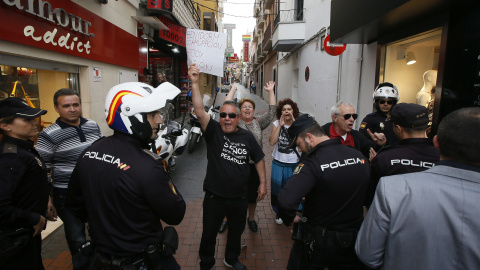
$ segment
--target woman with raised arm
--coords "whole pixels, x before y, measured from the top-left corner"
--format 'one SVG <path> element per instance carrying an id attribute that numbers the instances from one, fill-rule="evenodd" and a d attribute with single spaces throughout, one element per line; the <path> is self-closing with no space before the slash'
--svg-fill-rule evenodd
<path id="1" fill-rule="evenodd" d="M 277 213 L 277 216 L 275 220 L 277 224 L 283 224 L 282 218 L 278 217 L 277 197 L 283 187 L 286 183 L 298 164 L 300 156 L 299 150 L 287 148 L 290 142 L 287 130 L 299 115 L 299 110 L 297 104 L 287 97 L 286 99 L 279 101 L 276 111 L 276 116 L 277 120 L 273 122 L 274 126 L 269 139 L 270 145 L 275 146 L 274 150 L 272 154 L 273 157 L 271 173 L 271 202 L 273 210 Z"/>
<path id="2" fill-rule="evenodd" d="M 263 149 L 262 135 L 262 131 L 268 127 L 275 116 L 276 106 L 276 99 L 274 91 L 275 82 L 269 81 L 264 88 L 269 94 L 269 106 L 268 111 L 260 115 L 255 116 L 255 102 L 251 99 L 247 97 L 241 99 L 238 103 L 240 110 L 240 119 L 238 123 L 238 126 L 251 132 L 262 149 Z M 258 174 L 255 168 L 255 164 L 251 162 L 251 167 L 248 185 L 248 213 L 247 222 L 250 229 L 254 232 L 258 232 L 258 226 L 254 218 L 257 204 L 257 193 L 260 182 Z M 233 100 L 237 87 L 233 83 L 230 90 L 230 91 L 224 101 Z M 225 231 L 227 224 L 226 218 L 221 225 L 219 232 Z"/>

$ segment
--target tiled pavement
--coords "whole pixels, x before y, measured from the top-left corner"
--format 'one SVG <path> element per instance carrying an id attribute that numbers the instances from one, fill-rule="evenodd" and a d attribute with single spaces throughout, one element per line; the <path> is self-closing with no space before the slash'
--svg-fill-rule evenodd
<path id="1" fill-rule="evenodd" d="M 277 225 L 274 220 L 275 214 L 271 209 L 270 204 L 270 194 L 268 193 L 264 200 L 258 203 L 257 208 L 256 215 L 259 231 L 254 234 L 247 225 L 242 237 L 242 243 L 246 245 L 239 258 L 250 270 L 277 269 L 286 269 L 292 243 L 291 236 L 291 227 L 287 227 L 283 225 Z M 186 213 L 184 219 L 181 224 L 175 226 L 179 235 L 180 241 L 179 249 L 175 257 L 183 269 L 188 270 L 199 269 L 199 261 L 198 253 L 202 230 L 202 206 L 203 198 L 199 198 L 192 200 L 188 200 Z M 42 254 L 45 268 L 48 270 L 57 270 L 72 269 L 71 257 L 63 236 L 63 227 L 60 228 L 44 239 Z M 273 149 L 268 143 L 268 137 L 271 131 L 271 126 L 263 132 L 263 137 L 267 178 L 267 188 L 270 192 L 270 174 L 272 157 L 271 153 Z M 228 226 L 226 231 L 218 235 L 217 239 L 216 254 L 216 269 L 231 269 L 224 266 L 223 261 L 226 242 L 226 237 L 228 230 Z M 260 108 L 257 108 L 257 113 L 261 113 Z M 258 103 L 258 96 L 254 100 Z"/>

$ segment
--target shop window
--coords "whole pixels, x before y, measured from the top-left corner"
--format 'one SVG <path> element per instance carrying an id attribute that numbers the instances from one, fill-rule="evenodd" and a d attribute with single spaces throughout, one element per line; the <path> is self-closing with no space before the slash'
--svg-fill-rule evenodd
<path id="1" fill-rule="evenodd" d="M 8 97 L 13 94 L 15 96 L 26 100 L 28 98 L 34 107 L 43 109 L 49 112 L 41 117 L 40 129 L 50 125 L 59 117 L 55 111 L 53 101 L 54 92 L 62 88 L 70 88 L 79 91 L 78 78 L 78 74 L 56 71 L 29 68 L 4 65 L 0 65 L 1 72 L 0 81 L 0 100 Z"/>
<path id="2" fill-rule="evenodd" d="M 400 96 L 400 103 L 416 103 L 425 106 L 429 109 L 431 121 L 433 113 L 433 108 L 435 88 L 437 80 L 437 73 L 439 61 L 439 54 L 441 42 L 441 29 L 436 29 L 410 37 L 385 45 L 382 49 L 382 56 L 381 63 L 383 63 L 380 74 L 380 82 L 389 82 L 397 86 Z"/>

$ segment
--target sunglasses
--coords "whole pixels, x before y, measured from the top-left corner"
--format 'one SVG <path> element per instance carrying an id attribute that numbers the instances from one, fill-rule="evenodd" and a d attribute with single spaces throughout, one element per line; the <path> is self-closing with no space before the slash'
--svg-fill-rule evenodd
<path id="1" fill-rule="evenodd" d="M 356 120 L 358 116 L 358 114 L 343 114 L 345 115 L 341 115 L 339 116 L 343 116 L 345 120 L 347 120 L 351 118 L 352 116 L 354 120 Z"/>
<path id="2" fill-rule="evenodd" d="M 235 113 L 228 113 L 222 112 L 219 114 L 220 118 L 226 118 L 228 114 L 228 117 L 232 119 L 237 117 L 237 114 Z"/>
<path id="3" fill-rule="evenodd" d="M 391 100 L 379 100 L 379 104 L 383 104 L 382 105 L 386 103 L 389 105 L 392 105 L 393 103 L 393 101 Z"/>

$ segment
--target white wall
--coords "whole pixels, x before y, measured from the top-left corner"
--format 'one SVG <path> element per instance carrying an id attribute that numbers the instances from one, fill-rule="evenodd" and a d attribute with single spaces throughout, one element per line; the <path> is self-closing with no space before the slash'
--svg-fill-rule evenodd
<path id="1" fill-rule="evenodd" d="M 362 50 L 363 45 L 347 45 L 346 51 L 340 56 L 331 56 L 320 49 L 316 50 L 317 39 L 313 39 L 288 57 L 286 53 L 279 52 L 278 87 L 278 100 L 288 97 L 297 102 L 301 112 L 313 114 L 320 124 L 331 122 L 330 109 L 337 101 L 337 91 L 339 100 L 352 102 L 356 108 L 359 101 L 359 92 L 361 84 Z M 306 32 L 305 40 L 309 39 L 316 34 L 323 28 L 328 28 L 330 21 L 330 0 L 306 0 L 304 5 L 305 9 Z M 305 70 L 308 65 L 310 72 L 310 77 L 308 81 L 305 80 Z M 285 8 L 293 8 L 293 1 L 289 0 L 285 4 Z M 318 39 L 319 47 L 321 42 L 321 35 Z"/>

